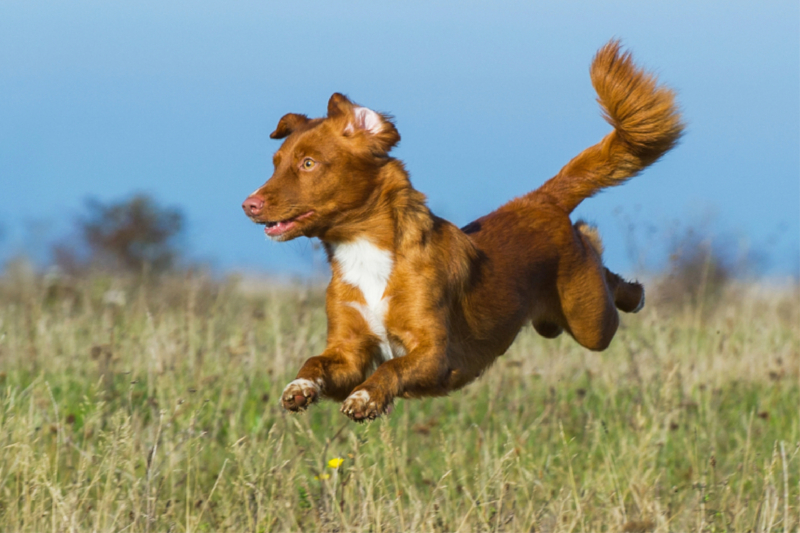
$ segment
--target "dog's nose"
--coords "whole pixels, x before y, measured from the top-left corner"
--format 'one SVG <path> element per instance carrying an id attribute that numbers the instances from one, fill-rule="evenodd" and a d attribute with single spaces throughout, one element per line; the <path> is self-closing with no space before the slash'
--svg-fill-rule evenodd
<path id="1" fill-rule="evenodd" d="M 251 216 L 255 216 L 260 214 L 262 210 L 264 205 L 264 201 L 259 198 L 255 196 L 250 196 L 243 202 L 242 207 L 246 215 Z"/>

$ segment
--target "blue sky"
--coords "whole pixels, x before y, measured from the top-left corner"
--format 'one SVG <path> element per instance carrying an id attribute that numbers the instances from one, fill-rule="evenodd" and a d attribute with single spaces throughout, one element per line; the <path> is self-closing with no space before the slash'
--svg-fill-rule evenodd
<path id="1" fill-rule="evenodd" d="M 598 224 L 605 241 L 608 266 L 631 275 L 644 263 L 657 268 L 669 239 L 690 225 L 725 239 L 731 255 L 756 253 L 768 257 L 766 274 L 796 274 L 800 264 L 800 13 L 796 0 L 755 3 L 739 1 L 599 2 L 377 2 L 373 1 L 211 2 L 43 2 L 2 0 L 0 16 L 0 261 L 22 252 L 42 260 L 50 244 L 66 238 L 87 197 L 114 202 L 137 192 L 149 192 L 163 204 L 182 208 L 188 219 L 187 251 L 220 269 L 287 274 L 325 271 L 323 260 L 306 239 L 284 244 L 266 242 L 262 231 L 241 214 L 241 200 L 271 175 L 271 155 L 279 145 L 267 137 L 284 112 L 323 115 L 330 94 L 339 90 L 360 104 L 394 115 L 403 140 L 394 154 L 404 160 L 416 187 L 427 194 L 432 210 L 460 225 L 539 185 L 581 150 L 597 141 L 608 131 L 595 102 L 587 70 L 594 52 L 612 37 L 621 38 L 637 59 L 678 91 L 688 128 L 681 145 L 641 176 L 582 204 L 575 214 Z"/>

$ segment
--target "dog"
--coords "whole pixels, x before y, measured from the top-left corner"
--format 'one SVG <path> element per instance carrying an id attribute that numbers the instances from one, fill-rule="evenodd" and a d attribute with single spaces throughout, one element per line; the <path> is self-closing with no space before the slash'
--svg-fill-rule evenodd
<path id="1" fill-rule="evenodd" d="M 327 346 L 320 355 L 308 359 L 280 397 L 284 409 L 300 412 L 324 396 L 342 403 L 341 412 L 355 421 L 371 420 L 388 412 L 395 399 L 446 395 L 474 381 L 508 348 L 528 321 L 544 337 L 553 339 L 565 331 L 586 349 L 602 351 L 610 344 L 619 324 L 618 310 L 633 314 L 644 306 L 644 287 L 638 283 L 628 282 L 602 265 L 602 244 L 596 229 L 583 222 L 571 223 L 570 214 L 582 201 L 604 188 L 621 184 L 655 162 L 679 141 L 683 128 L 674 93 L 637 66 L 616 40 L 599 49 L 589 70 L 598 101 L 613 131 L 578 155 L 538 189 L 513 200 L 461 229 L 430 212 L 424 195 L 413 188 L 402 163 L 388 154 L 401 138 L 390 116 L 356 104 L 338 92 L 329 99 L 326 117 L 313 119 L 292 112 L 282 117 L 270 138 L 285 139 L 273 158 L 274 175 L 242 203 L 246 215 L 264 227 L 268 238 L 286 242 L 299 236 L 316 237 L 322 241 L 333 274 L 326 292 Z"/>

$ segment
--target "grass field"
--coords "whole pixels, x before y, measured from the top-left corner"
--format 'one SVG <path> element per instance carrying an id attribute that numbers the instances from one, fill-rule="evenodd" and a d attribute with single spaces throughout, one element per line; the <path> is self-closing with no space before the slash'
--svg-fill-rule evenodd
<path id="1" fill-rule="evenodd" d="M 683 306 L 651 304 L 639 315 L 627 316 L 609 351 L 589 353 L 566 336 L 548 342 L 526 328 L 511 349 L 477 382 L 445 399 L 397 402 L 392 416 L 363 426 L 347 421 L 329 401 L 297 416 L 278 408 L 278 396 L 304 359 L 320 352 L 326 335 L 321 289 L 254 287 L 232 282 L 215 284 L 196 276 L 142 287 L 120 278 L 95 277 L 71 282 L 8 276 L 0 281 L 0 531 L 62 532 L 329 531 L 353 532 L 464 531 L 798 531 L 800 524 L 800 297 L 797 287 L 767 289 L 753 285 L 730 287 L 715 301 Z"/>

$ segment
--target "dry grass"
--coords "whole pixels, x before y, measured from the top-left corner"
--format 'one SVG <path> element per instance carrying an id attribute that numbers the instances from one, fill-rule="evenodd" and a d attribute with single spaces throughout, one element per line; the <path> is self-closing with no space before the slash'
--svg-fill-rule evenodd
<path id="1" fill-rule="evenodd" d="M 800 310 L 797 287 L 771 291 L 754 286 L 730 287 L 711 311 L 691 306 L 668 310 L 652 307 L 626 318 L 611 348 L 602 354 L 588 352 L 566 337 L 547 342 L 528 330 L 481 380 L 448 398 L 425 401 L 398 401 L 391 417 L 364 426 L 350 423 L 327 401 L 298 416 L 287 415 L 277 405 L 278 395 L 304 358 L 319 352 L 325 339 L 322 292 L 305 288 L 255 290 L 232 283 L 216 285 L 195 277 L 143 288 L 122 279 L 96 277 L 71 283 L 6 276 L 0 288 L 0 531 L 356 531 L 796 531 L 800 525 Z"/>

